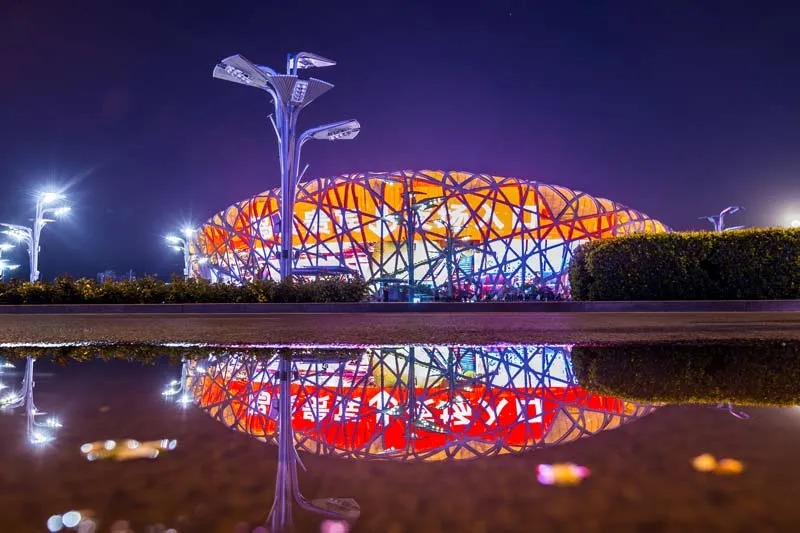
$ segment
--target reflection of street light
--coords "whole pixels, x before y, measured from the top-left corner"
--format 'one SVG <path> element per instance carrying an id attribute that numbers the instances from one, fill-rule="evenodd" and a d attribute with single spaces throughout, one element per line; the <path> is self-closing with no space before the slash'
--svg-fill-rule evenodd
<path id="1" fill-rule="evenodd" d="M 10 264 L 6 261 L 2 259 L 2 253 L 11 249 L 14 248 L 14 245 L 10 243 L 0 243 L 0 281 L 4 281 L 4 274 L 6 270 L 12 270 L 17 269 L 19 265 L 14 264 Z"/>
<path id="2" fill-rule="evenodd" d="M 30 444 L 39 445 L 47 443 L 55 438 L 49 430 L 63 427 L 56 417 L 51 417 L 41 422 L 36 421 L 36 417 L 47 414 L 38 410 L 34 402 L 33 391 L 35 384 L 33 377 L 34 358 L 28 357 L 21 387 L 16 391 L 8 394 L 0 400 L 0 409 L 14 409 L 25 406 L 26 422 L 26 434 Z"/>
<path id="3" fill-rule="evenodd" d="M 27 246 L 30 262 L 30 282 L 36 282 L 39 278 L 38 263 L 40 248 L 40 234 L 46 224 L 55 220 L 46 218 L 47 215 L 60 216 L 69 212 L 71 208 L 66 206 L 58 207 L 48 207 L 49 204 L 65 198 L 63 194 L 52 192 L 44 192 L 38 196 L 35 206 L 35 214 L 32 227 L 6 223 L 0 223 L 7 228 L 5 233 L 20 242 L 24 242 Z"/>
<path id="4" fill-rule="evenodd" d="M 332 88 L 332 84 L 313 78 L 306 80 L 298 79 L 297 69 L 334 66 L 335 61 L 307 52 L 288 55 L 285 75 L 279 74 L 271 68 L 255 64 L 238 54 L 224 59 L 214 67 L 213 77 L 261 89 L 271 96 L 275 111 L 275 119 L 272 123 L 279 141 L 279 159 L 281 172 L 280 231 L 281 252 L 279 258 L 281 279 L 288 279 L 292 275 L 293 264 L 292 243 L 295 194 L 298 179 L 300 152 L 302 145 L 309 139 L 345 140 L 354 138 L 358 133 L 360 126 L 357 121 L 345 121 L 307 130 L 297 139 L 296 126 L 299 113 L 308 104 Z"/>
<path id="5" fill-rule="evenodd" d="M 741 229 L 745 226 L 738 226 L 727 228 L 724 225 L 724 220 L 725 216 L 744 210 L 744 207 L 738 206 L 729 206 L 716 215 L 701 217 L 698 218 L 702 220 L 707 220 L 714 225 L 714 231 L 720 232 L 720 231 Z"/>

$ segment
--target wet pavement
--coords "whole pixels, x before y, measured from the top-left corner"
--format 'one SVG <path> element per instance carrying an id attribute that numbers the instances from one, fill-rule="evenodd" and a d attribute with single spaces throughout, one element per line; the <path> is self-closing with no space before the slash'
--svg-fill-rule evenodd
<path id="1" fill-rule="evenodd" d="M 537 343 L 596 342 L 757 339 L 800 339 L 800 312 L 728 312 L 596 313 L 471 313 L 365 313 L 327 314 L 307 313 L 245 314 L 36 314 L 25 315 L 0 314 L 0 342 L 156 342 L 269 343 L 336 343 L 365 344 L 407 343 L 458 343 L 481 344 L 500 342 Z"/>
<path id="2" fill-rule="evenodd" d="M 109 531 L 114 520 L 127 519 L 135 532 L 157 523 L 181 532 L 249 532 L 266 523 L 275 499 L 278 458 L 280 411 L 288 406 L 299 456 L 309 471 L 299 470 L 297 481 L 304 495 L 353 498 L 361 511 L 350 527 L 351 532 L 406 532 L 579 531 L 584 532 L 797 531 L 800 526 L 800 470 L 793 456 L 800 440 L 800 408 L 742 408 L 751 417 L 746 421 L 711 407 L 649 405 L 589 394 L 576 383 L 569 367 L 569 346 L 509 348 L 399 347 L 340 353 L 324 365 L 294 359 L 284 374 L 279 357 L 263 360 L 220 353 L 213 360 L 187 363 L 186 388 L 167 398 L 164 387 L 181 376 L 181 365 L 94 361 L 61 367 L 40 359 L 33 367 L 35 406 L 60 420 L 64 427 L 40 429 L 54 440 L 31 445 L 23 405 L 0 416 L 0 450 L 3 532 L 45 532 L 48 517 L 71 510 L 90 511 L 100 531 Z M 127 438 L 144 441 L 177 440 L 175 450 L 163 450 L 155 459 L 88 461 L 80 449 L 83 443 Z M 537 479 L 538 465 L 571 462 L 587 467 L 591 474 L 574 487 L 543 485 Z M 694 471 L 691 459 L 704 453 L 741 460 L 746 469 L 736 476 Z M 291 504 L 294 531 L 320 531 L 324 516 Z M 0 377 L 3 384 L 16 387 L 24 377 L 25 361 L 18 361 Z M 280 405 L 280 377 L 292 383 L 292 402 Z M 384 404 L 369 401 L 383 392 Z"/>

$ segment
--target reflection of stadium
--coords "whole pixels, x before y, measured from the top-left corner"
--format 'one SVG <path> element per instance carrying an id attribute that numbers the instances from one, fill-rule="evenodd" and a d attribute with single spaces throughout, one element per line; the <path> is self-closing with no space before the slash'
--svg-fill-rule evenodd
<path id="1" fill-rule="evenodd" d="M 334 349 L 328 358 L 319 359 L 319 352 L 304 362 L 293 358 L 291 386 L 291 422 L 297 448 L 312 453 L 357 458 L 381 458 L 408 461 L 429 461 L 498 455 L 564 443 L 610 429 L 650 413 L 655 407 L 593 394 L 578 387 L 573 376 L 567 346 L 463 347 L 430 346 L 369 348 L 343 356 Z M 278 356 L 266 360 L 245 356 L 233 356 L 205 361 L 203 374 L 194 372 L 189 387 L 196 403 L 223 424 L 262 440 L 274 442 L 278 428 Z"/>
<path id="2" fill-rule="evenodd" d="M 547 288 L 559 293 L 565 289 L 565 268 L 575 247 L 583 241 L 633 233 L 666 231 L 664 224 L 614 202 L 562 187 L 514 178 L 504 178 L 460 172 L 404 171 L 400 172 L 359 174 L 309 180 L 298 185 L 295 211 L 293 247 L 297 272 L 354 272 L 377 284 L 395 289 L 408 284 L 408 264 L 413 264 L 413 280 L 423 293 L 459 298 L 470 295 L 519 296 L 521 286 Z M 257 278 L 279 278 L 279 190 L 271 190 L 227 208 L 207 221 L 194 242 L 196 254 L 208 257 L 209 273 L 214 279 L 240 281 Z"/>

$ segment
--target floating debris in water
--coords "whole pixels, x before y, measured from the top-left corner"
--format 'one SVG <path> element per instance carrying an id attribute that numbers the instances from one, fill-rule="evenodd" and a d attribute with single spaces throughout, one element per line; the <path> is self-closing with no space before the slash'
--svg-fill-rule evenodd
<path id="1" fill-rule="evenodd" d="M 175 449 L 178 442 L 174 439 L 165 439 L 141 442 L 134 439 L 123 439 L 118 441 L 113 440 L 97 441 L 83 444 L 80 449 L 85 456 L 87 460 L 92 461 L 106 459 L 112 459 L 118 461 L 122 461 L 145 458 L 154 459 L 158 457 L 162 451 L 170 451 Z"/>
<path id="2" fill-rule="evenodd" d="M 714 456 L 710 454 L 706 453 L 696 457 L 692 461 L 692 465 L 694 469 L 700 472 L 711 472 L 715 470 L 717 466 L 717 462 Z"/>
<path id="3" fill-rule="evenodd" d="M 744 470 L 744 466 L 742 462 L 731 458 L 723 458 L 718 461 L 713 455 L 707 453 L 696 457 L 692 461 L 692 466 L 696 471 L 705 473 L 712 472 L 721 475 L 735 475 L 739 474 Z"/>
<path id="4" fill-rule="evenodd" d="M 544 464 L 537 465 L 537 479 L 540 484 L 547 485 L 552 485 L 564 487 L 579 485 L 583 479 L 589 476 L 590 472 L 588 468 L 571 463 L 557 463 L 552 465 Z"/>

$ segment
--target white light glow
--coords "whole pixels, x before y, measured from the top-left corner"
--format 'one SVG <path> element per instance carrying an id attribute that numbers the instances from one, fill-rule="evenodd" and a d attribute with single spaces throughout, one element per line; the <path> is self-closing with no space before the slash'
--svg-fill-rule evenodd
<path id="1" fill-rule="evenodd" d="M 187 238 L 191 238 L 195 232 L 196 231 L 194 228 L 186 226 L 182 230 L 183 235 Z"/>
<path id="2" fill-rule="evenodd" d="M 164 237 L 166 241 L 171 244 L 178 244 L 182 242 L 181 238 L 174 235 L 168 235 Z"/>
<path id="3" fill-rule="evenodd" d="M 63 530 L 63 523 L 61 515 L 52 515 L 47 521 L 46 523 L 48 531 L 54 533 Z"/>
<path id="4" fill-rule="evenodd" d="M 54 210 L 53 213 L 58 216 L 64 215 L 70 212 L 72 207 L 66 206 Z"/>
<path id="5" fill-rule="evenodd" d="M 795 219 L 790 222 L 790 227 L 795 228 L 800 228 L 800 219 Z"/>
<path id="6" fill-rule="evenodd" d="M 80 512 L 72 510 L 66 513 L 61 517 L 64 526 L 72 528 L 77 526 L 80 522 L 82 517 Z"/>
<path id="7" fill-rule="evenodd" d="M 53 192 L 45 192 L 40 195 L 40 199 L 42 203 L 47 204 L 51 203 L 64 198 L 64 195 L 59 193 Z"/>
<path id="8" fill-rule="evenodd" d="M 39 445 L 47 443 L 55 439 L 52 436 L 43 432 L 37 431 L 33 431 L 30 437 L 31 444 L 35 445 Z"/>

